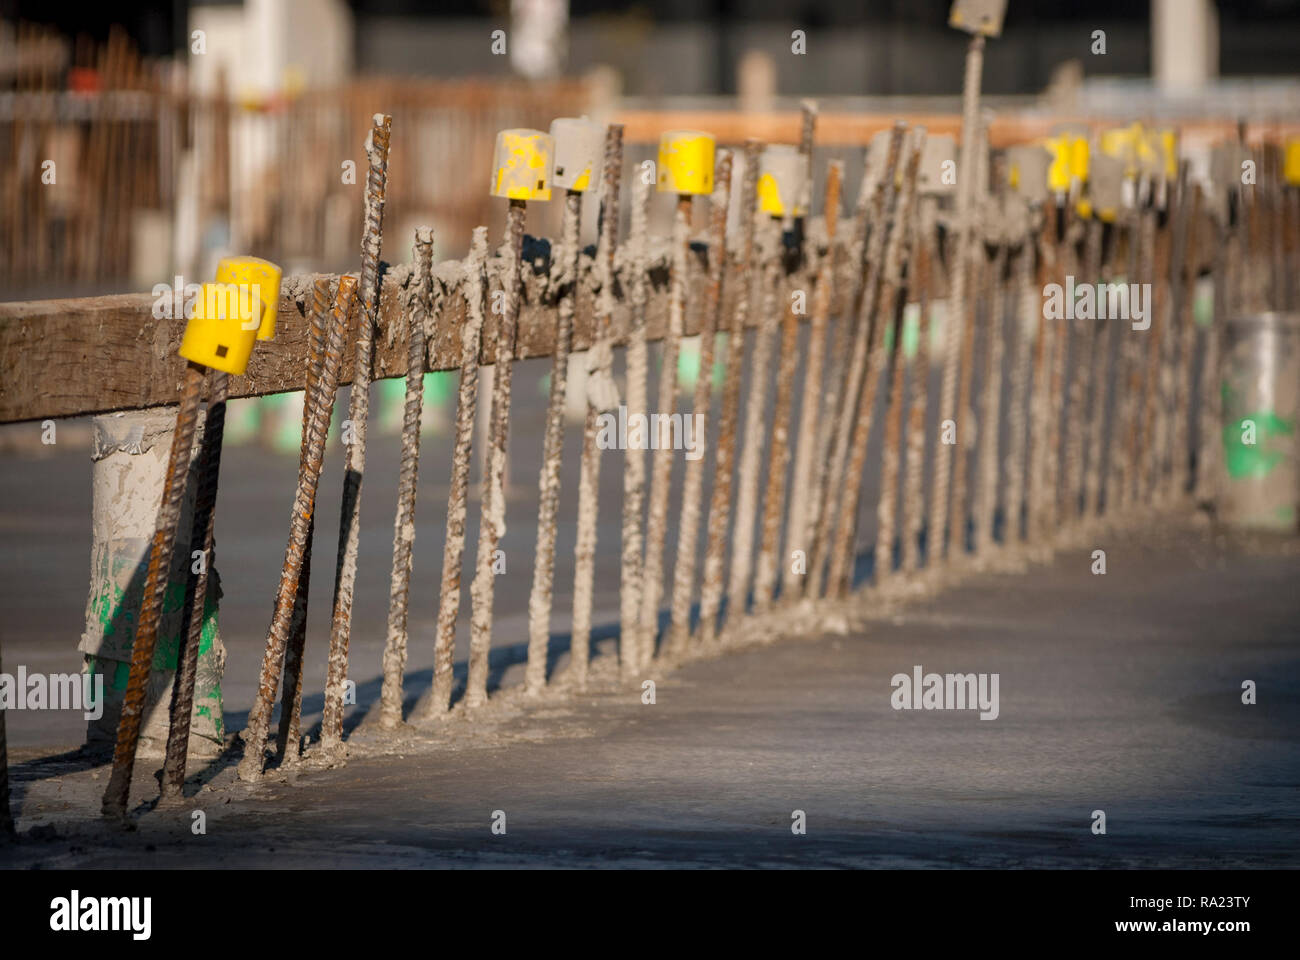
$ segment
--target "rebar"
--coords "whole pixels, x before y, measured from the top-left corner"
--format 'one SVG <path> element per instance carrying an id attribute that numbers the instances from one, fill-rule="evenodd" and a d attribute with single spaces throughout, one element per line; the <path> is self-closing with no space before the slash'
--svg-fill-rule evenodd
<path id="1" fill-rule="evenodd" d="M 641 640 L 640 614 L 643 580 L 643 533 L 646 472 L 646 456 L 642 444 L 627 443 L 624 455 L 620 612 L 620 668 L 625 679 L 631 679 L 648 659 Z M 626 404 L 628 418 L 648 416 L 646 317 L 648 253 L 647 209 L 650 195 L 650 180 L 643 170 L 634 180 L 630 235 L 632 277 L 626 355 Z"/>
<path id="2" fill-rule="evenodd" d="M 161 797 L 166 800 L 180 796 L 184 784 L 198 657 L 208 591 L 209 570 L 213 561 L 213 531 L 228 388 L 228 373 L 209 369 L 209 398 L 197 471 L 197 483 L 190 538 L 191 552 L 200 544 L 202 552 L 198 571 L 190 576 L 178 634 L 180 643 L 169 711 L 169 729 L 161 787 Z"/>
<path id="3" fill-rule="evenodd" d="M 731 504 L 735 485 L 734 462 L 744 355 L 745 327 L 749 312 L 751 288 L 750 277 L 754 259 L 758 171 L 762 145 L 758 139 L 746 140 L 740 209 L 741 243 L 737 277 L 741 286 L 737 293 L 724 358 L 725 367 L 717 443 L 715 453 L 713 486 L 707 522 L 707 543 L 700 602 L 699 643 L 706 646 L 716 639 L 723 588 L 723 571 Z"/>
<path id="4" fill-rule="evenodd" d="M 415 525 L 421 421 L 426 348 L 425 326 L 432 313 L 432 263 L 434 239 L 431 227 L 416 228 L 413 249 L 414 272 L 406 311 L 408 332 L 408 358 L 397 501 L 395 516 L 387 636 L 382 660 L 383 674 L 380 708 L 380 725 L 387 729 L 395 728 L 402 720 L 402 696 L 408 644 L 407 632 L 409 591 Z"/>
<path id="5" fill-rule="evenodd" d="M 1027 444 L 1028 413 L 1026 407 L 1030 380 L 1034 318 L 1039 309 L 1040 298 L 1035 286 L 1035 265 L 1034 232 L 1030 232 L 1022 241 L 1016 260 L 1012 329 L 1017 341 L 1011 368 L 1011 392 L 1007 417 L 1009 429 L 1008 449 L 1005 468 L 1007 477 L 1005 503 L 1004 544 L 1018 543 L 1023 537 L 1022 516 L 1024 512 L 1028 465 L 1026 452 Z"/>
<path id="6" fill-rule="evenodd" d="M 590 648 L 598 509 L 599 476 L 602 452 L 598 445 L 598 419 L 602 413 L 618 404 L 618 389 L 613 379 L 612 318 L 614 303 L 615 266 L 621 187 L 623 126 L 615 124 L 607 127 L 603 162 L 603 187 L 597 255 L 601 280 L 601 292 L 597 309 L 595 339 L 587 357 L 588 366 L 586 415 L 580 471 L 578 525 L 575 549 L 575 575 L 573 620 L 570 656 L 574 682 L 581 688 L 586 682 Z"/>
<path id="7" fill-rule="evenodd" d="M 156 529 L 151 544 L 142 601 L 117 734 L 111 775 L 103 798 L 102 811 L 105 816 L 124 820 L 126 816 L 129 792 L 165 593 L 172 565 L 202 391 L 208 369 L 191 361 L 186 364 L 170 453 L 168 459 Z"/>
<path id="8" fill-rule="evenodd" d="M 314 540 L 315 501 L 308 527 L 291 626 L 290 640 L 286 652 L 279 728 L 277 738 L 277 751 L 283 765 L 295 763 L 302 753 L 301 718 L 304 660 L 312 552 Z M 331 285 L 327 277 L 318 277 L 313 285 L 312 301 L 308 313 L 309 332 L 308 351 L 300 442 L 299 476 L 306 467 L 310 426 L 316 405 L 327 402 L 333 407 L 333 397 L 325 398 L 319 387 L 323 369 L 327 335 L 326 326 L 330 311 Z"/>
<path id="9" fill-rule="evenodd" d="M 937 199 L 933 197 L 920 197 L 918 219 L 908 280 L 909 286 L 917 292 L 918 312 L 917 345 L 913 368 L 912 397 L 908 412 L 906 466 L 904 482 L 901 554 L 901 568 L 904 573 L 914 573 L 920 566 L 920 541 L 924 524 L 923 486 L 924 482 L 926 422 L 930 373 L 930 310 L 933 291 L 933 261 L 935 254 L 936 207 Z"/>
<path id="10" fill-rule="evenodd" d="M 1198 278 L 1199 256 L 1198 246 L 1201 226 L 1202 190 L 1200 184 L 1194 184 L 1186 229 L 1186 245 L 1183 257 L 1183 274 L 1176 279 L 1185 287 L 1176 328 L 1178 356 L 1175 366 L 1175 392 L 1171 443 L 1173 460 L 1170 471 L 1169 496 L 1181 498 L 1190 491 L 1192 479 L 1192 457 L 1190 446 L 1192 408 L 1191 399 L 1195 377 L 1193 366 L 1197 335 L 1195 316 L 1195 295 Z"/>
<path id="11" fill-rule="evenodd" d="M 876 301 L 887 234 L 886 212 L 890 207 L 886 199 L 893 196 L 904 135 L 904 125 L 900 122 L 893 126 L 881 178 L 872 188 L 872 198 L 858 227 L 861 247 L 855 242 L 851 255 L 855 277 L 855 290 L 850 310 L 853 326 L 851 352 L 838 395 L 828 410 L 833 409 L 829 463 L 818 492 L 817 526 L 810 556 L 809 575 L 805 585 L 805 596 L 815 600 L 822 595 L 823 572 L 832 549 L 832 528 L 843 490 L 844 476 L 870 349 L 874 341 Z"/>
<path id="12" fill-rule="evenodd" d="M 262 773 L 266 738 L 294 610 L 299 578 L 305 555 L 307 535 L 311 522 L 333 404 L 329 401 L 337 388 L 345 333 L 357 290 L 356 278 L 345 275 L 340 278 L 331 321 L 318 395 L 322 400 L 316 404 L 308 436 L 308 451 L 304 469 L 300 472 L 291 513 L 290 532 L 259 676 L 259 684 L 243 735 L 244 754 L 237 769 L 242 780 L 256 780 Z"/>
<path id="13" fill-rule="evenodd" d="M 471 625 L 468 673 L 465 701 L 467 707 L 474 708 L 486 704 L 495 581 L 494 567 L 499 543 L 505 532 L 504 470 L 508 441 L 512 370 L 516 341 L 516 330 L 522 293 L 521 261 L 526 201 L 511 199 L 507 214 L 506 258 L 502 275 L 504 301 L 496 338 L 491 420 L 487 441 L 489 448 L 488 469 L 483 477 L 480 524 L 477 548 L 476 574 L 471 586 Z"/>
<path id="14" fill-rule="evenodd" d="M 784 602 L 793 602 L 802 595 L 807 572 L 808 543 L 810 538 L 809 510 L 814 488 L 813 461 L 818 440 L 817 424 L 823 390 L 826 341 L 835 280 L 835 257 L 843 163 L 833 160 L 828 167 L 824 205 L 824 222 L 827 238 L 827 248 L 818 270 L 801 399 L 797 449 L 791 490 L 782 592 Z M 799 570 L 793 562 L 794 550 L 802 551 L 804 562 Z"/>
<path id="15" fill-rule="evenodd" d="M 781 533 L 781 522 L 785 506 L 786 477 L 790 456 L 789 431 L 794 389 L 794 380 L 798 365 L 798 338 L 799 318 L 792 299 L 782 310 L 781 335 L 774 407 L 768 426 L 769 438 L 766 487 L 761 518 L 761 533 L 753 586 L 753 607 L 756 614 L 767 613 L 771 607 L 777 575 Z M 780 283 L 780 260 L 768 264 L 771 268 L 767 284 L 773 298 Z"/>
<path id="16" fill-rule="evenodd" d="M 983 35 L 974 34 L 969 42 L 963 84 L 963 113 L 959 154 L 953 268 L 944 326 L 944 360 L 939 413 L 941 425 L 935 448 L 932 495 L 927 537 L 927 566 L 934 569 L 945 554 L 945 524 L 950 494 L 953 445 L 944 442 L 942 424 L 956 421 L 960 346 L 967 285 L 966 266 L 970 261 L 969 250 L 973 235 L 971 217 L 976 195 L 976 153 L 980 120 L 979 103 L 984 41 Z M 949 532 L 953 540 L 957 540 L 959 533 Z"/>
<path id="17" fill-rule="evenodd" d="M 1002 419 L 1001 399 L 1003 384 L 1006 267 L 1009 253 L 1007 242 L 999 242 L 992 261 L 981 266 L 982 300 L 987 304 L 985 370 L 983 378 L 979 436 L 976 503 L 973 534 L 973 552 L 977 558 L 986 557 L 990 547 L 996 543 L 995 528 L 998 502 L 999 460 L 999 436 Z"/>
<path id="18" fill-rule="evenodd" d="M 564 415 L 568 368 L 581 250 L 579 231 L 581 221 L 582 191 L 566 190 L 562 234 L 557 262 L 562 264 L 554 281 L 562 290 L 556 312 L 555 348 L 552 360 L 541 469 L 539 475 L 539 503 L 533 577 L 529 603 L 529 636 L 524 687 L 529 694 L 536 694 L 545 686 L 552 604 L 556 529 L 560 489 L 560 465 L 563 443 Z"/>
<path id="19" fill-rule="evenodd" d="M 428 712 L 433 717 L 444 715 L 450 706 L 453 681 L 455 626 L 461 604 L 461 583 L 472 445 L 478 396 L 480 347 L 486 291 L 487 228 L 481 226 L 474 229 L 466 267 L 466 277 L 463 290 L 466 305 L 464 322 L 460 330 L 461 352 L 455 435 L 447 510 L 439 604 L 435 640 L 432 692 Z"/>
<path id="20" fill-rule="evenodd" d="M 648 659 L 653 656 L 658 624 L 659 605 L 663 588 L 664 545 L 674 452 L 671 440 L 663 434 L 671 428 L 671 418 L 676 408 L 677 369 L 688 294 L 687 266 L 690 254 L 689 245 L 691 198 L 688 194 L 678 195 L 672 238 L 672 265 L 670 279 L 669 321 L 663 348 L 657 403 L 663 427 L 659 436 L 652 439 L 653 453 L 645 554 L 644 583 L 640 620 L 642 647 Z"/>
<path id="21" fill-rule="evenodd" d="M 365 447 L 374 336 L 379 311 L 380 281 L 379 271 L 391 125 L 390 116 L 376 113 L 366 147 L 369 165 L 365 201 L 365 227 L 361 244 L 360 321 L 356 345 L 354 373 L 350 390 L 348 423 L 351 442 L 346 443 L 346 462 L 334 594 L 332 625 L 322 719 L 321 746 L 327 751 L 336 751 L 342 743 L 344 701 L 347 678 L 353 596 L 356 577 L 360 529 L 360 501 L 365 461 Z"/>
<path id="22" fill-rule="evenodd" d="M 732 173 L 733 155 L 729 149 L 718 153 L 714 181 L 715 187 L 710 206 L 710 254 L 708 278 L 700 325 L 700 363 L 694 391 L 692 415 L 695 419 L 694 435 L 702 445 L 706 443 L 718 322 L 727 256 L 726 234 Z M 669 649 L 679 652 L 684 650 L 690 637 L 692 592 L 694 587 L 702 492 L 707 451 L 702 450 L 698 459 L 687 460 L 685 466 L 670 621 Z M 715 458 L 714 471 L 716 483 L 718 467 Z"/>
<path id="23" fill-rule="evenodd" d="M 855 417 L 847 473 L 843 476 L 840 493 L 841 508 L 830 555 L 825 591 L 828 597 L 841 598 L 850 585 L 853 572 L 854 550 L 861 485 L 879 385 L 887 358 L 883 331 L 896 314 L 909 226 L 915 215 L 916 180 L 926 137 L 925 129 L 917 126 L 913 131 L 908 159 L 896 201 L 880 278 L 878 295 L 869 295 L 867 305 L 870 328 L 870 343 L 867 369 Z"/>

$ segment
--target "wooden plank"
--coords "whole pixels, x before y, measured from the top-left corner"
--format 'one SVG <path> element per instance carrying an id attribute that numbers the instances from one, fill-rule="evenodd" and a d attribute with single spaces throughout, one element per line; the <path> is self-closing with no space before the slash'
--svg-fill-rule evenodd
<path id="1" fill-rule="evenodd" d="M 156 299 L 148 293 L 87 298 L 0 303 L 0 423 L 84 415 L 173 404 L 179 399 L 185 361 L 177 355 L 185 321 L 152 315 Z M 313 276 L 295 276 L 284 281 L 275 340 L 258 343 L 245 376 L 230 378 L 231 399 L 304 389 L 307 334 L 305 307 Z M 460 291 L 461 265 L 451 260 L 436 267 L 438 307 L 429 347 L 428 370 L 449 370 L 458 368 L 464 304 Z M 402 288 L 409 274 L 407 266 L 390 267 L 384 278 L 375 359 L 375 379 L 405 376 L 406 322 L 401 305 Z M 526 285 L 515 353 L 516 359 L 550 356 L 554 346 L 554 297 L 536 275 Z M 668 274 L 665 252 L 652 260 L 647 322 L 650 340 L 661 339 L 665 325 Z M 584 257 L 574 329 L 574 351 L 590 347 L 595 292 L 590 259 Z M 491 296 L 499 290 L 500 260 L 489 263 L 490 296 L 480 361 L 488 365 L 495 360 L 497 316 L 491 310 Z M 625 293 L 631 287 L 619 277 L 614 322 L 619 344 L 629 321 Z M 738 283 L 733 268 L 725 285 L 720 327 L 730 326 Z M 703 297 L 704 254 L 691 258 L 691 296 Z M 805 288 L 812 303 L 812 277 L 802 272 L 787 277 L 787 286 Z M 341 384 L 350 383 L 352 347 L 343 358 Z"/>

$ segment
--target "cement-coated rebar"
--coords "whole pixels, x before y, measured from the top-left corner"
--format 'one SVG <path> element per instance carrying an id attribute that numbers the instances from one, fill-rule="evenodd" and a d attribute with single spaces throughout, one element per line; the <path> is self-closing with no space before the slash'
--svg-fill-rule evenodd
<path id="1" fill-rule="evenodd" d="M 740 212 L 741 238 L 740 259 L 737 278 L 739 284 L 724 361 L 725 367 L 717 445 L 715 453 L 713 486 L 707 523 L 707 539 L 700 607 L 699 642 L 704 645 L 713 642 L 717 634 L 717 621 L 723 594 L 723 571 L 732 499 L 735 483 L 734 466 L 744 354 L 745 329 L 751 291 L 750 277 L 754 259 L 758 170 L 762 147 L 760 141 L 752 138 L 746 141 Z"/>
<path id="2" fill-rule="evenodd" d="M 827 239 L 827 248 L 818 270 L 809 334 L 798 430 L 798 438 L 790 499 L 786 552 L 783 556 L 783 602 L 793 602 L 802 596 L 811 536 L 809 510 L 814 484 L 814 458 L 818 441 L 818 422 L 824 383 L 823 379 L 827 333 L 836 274 L 835 258 L 843 164 L 833 160 L 828 167 L 824 205 L 824 222 Z M 796 550 L 802 553 L 805 562 L 797 567 L 793 561 L 793 554 Z"/>
<path id="3" fill-rule="evenodd" d="M 981 265 L 981 284 L 984 289 L 981 298 L 987 306 L 985 363 L 982 387 L 982 400 L 978 417 L 979 427 L 976 504 L 973 525 L 973 552 L 977 558 L 984 557 L 995 542 L 994 531 L 998 503 L 999 457 L 999 436 L 1002 419 L 1001 398 L 1003 386 L 1005 296 L 1007 279 L 1005 275 L 1009 251 L 1005 242 L 999 242 L 991 264 Z"/>
<path id="4" fill-rule="evenodd" d="M 478 396 L 480 347 L 487 287 L 486 273 L 487 229 L 481 226 L 474 229 L 466 267 L 466 276 L 463 288 L 466 306 L 465 319 L 460 331 L 461 345 L 460 370 L 454 443 L 446 519 L 439 605 L 435 638 L 433 681 L 428 714 L 434 717 L 444 715 L 450 706 L 453 682 L 455 628 L 461 604 L 461 584 L 472 446 Z"/>
<path id="5" fill-rule="evenodd" d="M 620 612 L 620 669 L 625 679 L 633 678 L 647 660 L 640 628 L 640 609 L 643 581 L 643 534 L 646 475 L 646 453 L 642 445 L 628 443 L 624 453 Z M 626 358 L 626 403 L 628 419 L 640 415 L 648 430 L 646 311 L 648 292 L 648 236 L 647 217 L 651 183 L 643 170 L 634 179 L 630 232 L 632 272 Z"/>
<path id="6" fill-rule="evenodd" d="M 316 512 L 314 503 L 308 528 L 291 625 L 290 640 L 286 651 L 277 750 L 283 764 L 293 764 L 301 755 L 301 714 L 305 647 L 312 552 Z M 309 338 L 301 428 L 299 476 L 306 467 L 310 426 L 316 404 L 329 403 L 333 408 L 333 397 L 324 397 L 319 388 L 324 362 L 328 321 L 330 314 L 331 284 L 327 277 L 318 277 L 313 284 L 312 300 L 308 312 Z"/>
<path id="7" fill-rule="evenodd" d="M 597 255 L 601 287 L 596 313 L 595 338 L 587 357 L 586 415 L 580 471 L 578 522 L 575 549 L 575 576 L 570 668 L 575 684 L 581 688 L 586 681 L 590 649 L 598 511 L 599 478 L 602 454 L 597 442 L 599 416 L 618 404 L 618 388 L 613 378 L 612 319 L 614 307 L 615 263 L 619 217 L 623 155 L 621 124 L 607 127 L 603 156 L 602 199 Z"/>
<path id="8" fill-rule="evenodd" d="M 518 317 L 522 295 L 521 262 L 526 206 L 523 200 L 510 200 L 507 215 L 506 257 L 502 276 L 504 303 L 497 330 L 490 425 L 488 437 L 488 469 L 483 478 L 475 577 L 471 585 L 471 623 L 469 661 L 465 703 L 469 709 L 486 704 L 496 572 L 494 568 L 498 547 L 505 530 L 504 468 L 508 443 L 512 372 Z"/>
<path id="9" fill-rule="evenodd" d="M 668 508 L 673 460 L 679 455 L 667 433 L 671 430 L 671 418 L 676 408 L 677 369 L 688 294 L 687 266 L 688 262 L 691 203 L 690 194 L 678 195 L 673 229 L 668 328 L 664 341 L 658 393 L 656 402 L 663 427 L 659 436 L 651 438 L 653 448 L 649 508 L 646 531 L 644 582 L 640 619 L 643 646 L 648 658 L 653 655 L 664 576 L 664 555 Z M 710 376 L 709 371 L 702 371 L 702 376 Z"/>
<path id="10" fill-rule="evenodd" d="M 878 295 L 869 293 L 864 303 L 870 318 L 870 342 L 867 369 L 856 413 L 847 470 L 840 485 L 840 509 L 831 550 L 825 592 L 828 597 L 843 597 L 851 584 L 860 492 L 879 385 L 888 357 L 884 341 L 884 331 L 896 314 L 902 277 L 902 267 L 910 225 L 915 215 L 915 191 L 920 159 L 926 137 L 924 128 L 916 127 L 913 132 L 909 155 L 896 201 L 881 273 Z"/>
<path id="11" fill-rule="evenodd" d="M 933 286 L 933 261 L 936 251 L 937 197 L 925 196 L 919 199 L 919 209 L 908 281 L 910 287 L 916 292 L 918 307 L 918 336 L 913 368 L 912 396 L 908 412 L 906 462 L 902 499 L 901 570 L 905 573 L 915 572 L 920 566 L 920 539 L 924 524 L 923 485 L 924 481 L 926 422 L 929 391 L 930 320 Z"/>
<path id="12" fill-rule="evenodd" d="M 568 190 L 565 195 L 561 239 L 557 260 L 562 265 L 556 281 L 563 291 L 556 308 L 555 347 L 551 365 L 549 394 L 544 435 L 542 464 L 539 474 L 539 503 L 533 574 L 529 603 L 529 640 L 524 685 L 527 693 L 539 693 L 546 683 L 553 591 L 555 547 L 561 482 L 560 475 L 568 369 L 579 274 L 582 191 Z"/>
<path id="13" fill-rule="evenodd" d="M 259 676 L 258 687 L 243 736 L 245 751 L 237 770 L 241 779 L 256 780 L 262 773 L 265 744 L 295 605 L 299 578 L 306 551 L 307 534 L 310 527 L 333 404 L 329 402 L 337 387 L 345 334 L 357 289 L 357 279 L 346 275 L 340 278 L 332 317 L 318 392 L 321 402 L 317 402 L 308 435 L 308 451 L 304 469 L 300 472 L 291 513 L 290 532 Z"/>
<path id="14" fill-rule="evenodd" d="M 790 456 L 789 433 L 795 378 L 798 366 L 799 315 L 795 313 L 793 299 L 782 307 L 781 338 L 779 347 L 774 406 L 768 426 L 769 439 L 766 484 L 761 517 L 761 532 L 753 585 L 753 611 L 758 614 L 766 613 L 771 608 L 778 569 L 782 518 L 785 512 L 785 486 Z M 769 261 L 770 270 L 766 282 L 774 302 L 780 282 L 780 260 Z"/>
<path id="15" fill-rule="evenodd" d="M 729 149 L 718 152 L 710 212 L 709 274 L 700 319 L 700 360 L 690 417 L 694 416 L 693 437 L 702 445 L 706 444 L 718 321 L 727 255 L 726 233 L 732 175 L 733 155 Z M 696 553 L 700 522 L 700 505 L 708 450 L 701 449 L 698 459 L 686 460 L 671 604 L 669 649 L 680 652 L 684 650 L 690 637 L 692 596 L 695 585 Z M 716 483 L 718 466 L 715 459 L 714 470 Z"/>
<path id="16" fill-rule="evenodd" d="M 366 146 L 369 165 L 364 208 L 364 228 L 361 247 L 360 320 L 350 394 L 348 423 L 351 442 L 347 443 L 331 634 L 322 719 L 321 747 L 332 751 L 341 746 L 353 599 L 356 576 L 360 529 L 360 502 L 365 461 L 365 448 L 374 335 L 379 311 L 380 283 L 379 268 L 391 127 L 390 116 L 376 114 Z"/>
<path id="17" fill-rule="evenodd" d="M 953 265 L 949 295 L 945 311 L 944 340 L 944 358 L 939 411 L 941 428 L 936 439 L 931 500 L 927 538 L 927 567 L 934 568 L 944 558 L 946 545 L 945 526 L 950 496 L 952 461 L 956 444 L 944 443 L 942 423 L 956 421 L 958 416 L 957 397 L 961 341 L 967 284 L 966 267 L 970 261 L 969 251 L 973 236 L 972 212 L 977 193 L 976 158 L 980 126 L 979 103 L 984 41 L 983 35 L 974 34 L 969 42 L 963 84 L 963 114 L 958 164 L 958 187 L 956 201 L 956 234 L 953 241 Z M 949 531 L 948 535 L 960 550 L 960 531 Z"/>
<path id="18" fill-rule="evenodd" d="M 874 320 L 886 239 L 889 232 L 887 224 L 888 198 L 892 198 L 904 136 L 904 125 L 900 122 L 894 125 L 889 142 L 887 157 L 879 181 L 874 184 L 867 215 L 860 225 L 861 247 L 855 243 L 852 254 L 856 288 L 850 310 L 853 325 L 851 354 L 844 372 L 843 386 L 835 400 L 830 455 L 817 496 L 820 500 L 805 593 L 809 599 L 821 597 L 824 572 L 832 547 L 832 531 L 843 490 L 844 475 L 870 353 L 877 329 Z"/>
<path id="19" fill-rule="evenodd" d="M 432 311 L 432 264 L 434 240 L 432 228 L 417 227 L 412 251 L 414 268 L 406 311 L 408 332 L 407 370 L 392 559 L 387 633 L 382 662 L 383 675 L 379 717 L 382 728 L 392 729 L 401 723 L 404 679 L 408 648 L 408 610 L 415 524 L 426 347 L 426 326 Z"/>
<path id="20" fill-rule="evenodd" d="M 1005 499 L 1004 544 L 1017 543 L 1023 539 L 1022 516 L 1024 509 L 1028 467 L 1027 454 L 1028 412 L 1026 408 L 1030 383 L 1033 333 L 1036 325 L 1035 316 L 1040 313 L 1041 297 L 1035 285 L 1035 231 L 1031 231 L 1023 240 L 1017 254 L 1014 272 L 1013 313 L 1012 329 L 1015 339 L 1015 352 L 1011 367 L 1011 391 L 1007 418 L 1009 430 L 1008 449 L 1005 468 L 1007 479 Z"/>

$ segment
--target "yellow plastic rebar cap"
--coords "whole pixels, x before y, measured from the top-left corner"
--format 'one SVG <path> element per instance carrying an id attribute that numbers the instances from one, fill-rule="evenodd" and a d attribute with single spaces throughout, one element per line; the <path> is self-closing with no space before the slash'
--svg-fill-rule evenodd
<path id="1" fill-rule="evenodd" d="M 221 283 L 205 283 L 201 287 L 178 352 L 187 360 L 235 375 L 242 375 L 246 371 L 264 312 L 255 287 L 245 284 Z"/>
<path id="2" fill-rule="evenodd" d="M 794 145 L 774 144 L 766 147 L 761 155 L 757 191 L 758 203 L 763 212 L 776 217 L 801 216 L 806 212 L 798 205 L 806 176 L 806 158 Z"/>
<path id="3" fill-rule="evenodd" d="M 251 256 L 233 256 L 224 258 L 217 265 L 215 280 L 219 283 L 229 283 L 252 286 L 260 302 L 262 312 L 256 338 L 261 341 L 274 339 L 282 275 L 281 267 L 264 259 Z"/>
<path id="4" fill-rule="evenodd" d="M 659 169 L 657 191 L 698 195 L 711 193 L 714 185 L 715 139 L 711 134 L 697 131 L 675 130 L 661 134 L 658 157 Z"/>
<path id="5" fill-rule="evenodd" d="M 518 128 L 499 131 L 496 139 L 490 195 L 515 200 L 529 200 L 550 201 L 553 175 L 554 141 L 550 134 L 533 129 Z"/>

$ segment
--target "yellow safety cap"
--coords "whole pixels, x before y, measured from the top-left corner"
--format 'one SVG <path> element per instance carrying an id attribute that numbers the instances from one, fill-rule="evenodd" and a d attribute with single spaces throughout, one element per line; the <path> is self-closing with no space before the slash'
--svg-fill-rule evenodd
<path id="1" fill-rule="evenodd" d="M 1063 192 L 1068 190 L 1071 182 L 1070 149 L 1070 136 L 1060 136 L 1046 139 L 1044 145 L 1050 153 L 1052 158 L 1048 168 L 1048 183 L 1049 189 L 1055 192 Z"/>
<path id="2" fill-rule="evenodd" d="M 550 134 L 538 130 L 518 128 L 500 131 L 497 135 L 493 165 L 493 173 L 490 191 L 491 195 L 516 200 L 550 200 L 554 157 L 554 142 Z"/>
<path id="3" fill-rule="evenodd" d="M 1089 165 L 1089 144 L 1087 139 L 1079 136 L 1070 137 L 1069 152 L 1069 168 L 1071 176 L 1083 182 L 1088 181 Z"/>
<path id="4" fill-rule="evenodd" d="M 262 306 L 255 290 L 247 285 L 220 283 L 204 283 L 196 300 L 178 352 L 187 360 L 235 375 L 244 374 L 256 340 L 262 315 Z"/>
<path id="5" fill-rule="evenodd" d="M 658 192 L 670 192 L 680 194 L 709 194 L 713 191 L 715 156 L 715 140 L 711 134 L 695 131 L 678 130 L 665 132 L 660 139 L 658 159 L 659 171 L 657 188 Z"/>
<path id="6" fill-rule="evenodd" d="M 1169 128 L 1158 132 L 1158 140 L 1166 176 L 1172 179 L 1176 177 L 1178 173 L 1177 141 L 1175 132 Z"/>
<path id="7" fill-rule="evenodd" d="M 263 340 L 274 339 L 282 273 L 280 266 L 263 259 L 251 256 L 233 256 L 224 258 L 218 264 L 214 278 L 217 282 L 248 285 L 254 289 L 261 304 L 262 313 L 256 339 Z"/>
<path id="8" fill-rule="evenodd" d="M 553 140 L 553 186 L 583 193 L 589 189 L 594 172 L 598 170 L 601 159 L 601 148 L 604 132 L 602 127 L 584 118 L 557 118 L 551 122 L 550 133 Z"/>
<path id="9" fill-rule="evenodd" d="M 760 156 L 759 177 L 757 192 L 759 205 L 763 212 L 776 217 L 801 216 L 806 212 L 798 206 L 806 177 L 807 161 L 795 146 L 783 144 L 769 145 Z"/>
<path id="10" fill-rule="evenodd" d="M 1287 140 L 1285 148 L 1283 171 L 1286 182 L 1292 185 L 1300 185 L 1300 138 Z"/>

